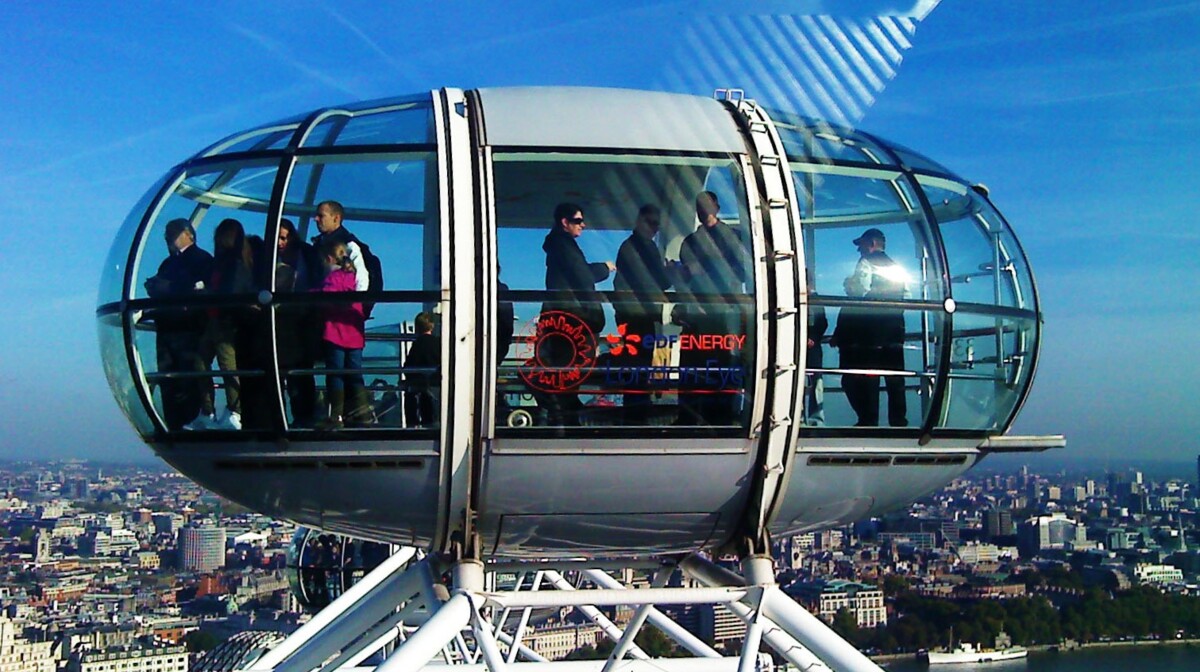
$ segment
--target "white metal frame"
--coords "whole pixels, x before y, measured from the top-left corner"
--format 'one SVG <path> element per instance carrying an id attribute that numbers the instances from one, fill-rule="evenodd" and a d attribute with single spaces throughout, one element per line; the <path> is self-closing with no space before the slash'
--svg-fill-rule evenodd
<path id="1" fill-rule="evenodd" d="M 334 672 L 338 670 L 397 672 L 455 665 L 457 669 L 497 672 L 520 669 L 624 671 L 628 670 L 763 671 L 772 669 L 770 656 L 760 651 L 761 643 L 799 669 L 814 672 L 882 672 L 879 667 L 788 596 L 776 584 L 772 559 L 758 554 L 742 560 L 741 575 L 697 555 L 658 563 L 650 588 L 627 588 L 604 570 L 615 565 L 601 561 L 498 563 L 489 568 L 477 560 L 462 560 L 449 565 L 450 589 L 438 581 L 446 567 L 435 556 L 419 557 L 414 550 L 403 548 L 282 642 L 245 668 L 245 672 Z M 549 661 L 524 644 L 533 608 L 576 608 L 617 644 L 606 661 Z M 725 657 L 655 607 L 674 604 L 722 604 L 748 625 L 741 656 Z M 651 659 L 633 640 L 648 621 L 691 654 L 689 658 Z M 636 615 L 622 628 L 604 616 L 598 606 L 637 605 Z M 518 571 L 518 580 L 512 590 L 497 590 L 487 571 Z M 664 587 L 677 569 L 702 587 Z M 363 662 L 394 644 L 394 648 L 373 668 Z"/>

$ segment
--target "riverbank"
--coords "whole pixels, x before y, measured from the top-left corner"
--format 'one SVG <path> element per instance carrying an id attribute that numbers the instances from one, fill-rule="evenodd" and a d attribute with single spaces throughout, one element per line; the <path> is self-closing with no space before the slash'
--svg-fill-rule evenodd
<path id="1" fill-rule="evenodd" d="M 1031 653 L 1070 653 L 1076 651 L 1099 649 L 1119 649 L 1150 646 L 1200 646 L 1200 638 L 1183 639 L 1152 640 L 1150 639 L 1119 641 L 1062 644 L 1034 645 L 1026 647 Z M 917 656 L 913 653 L 899 653 L 897 654 L 882 654 L 870 656 L 873 661 L 880 664 L 898 662 L 913 661 Z"/>

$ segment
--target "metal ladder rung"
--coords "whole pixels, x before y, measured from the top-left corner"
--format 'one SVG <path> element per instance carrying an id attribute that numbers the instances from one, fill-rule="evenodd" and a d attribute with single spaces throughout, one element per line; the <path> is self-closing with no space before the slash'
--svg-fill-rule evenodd
<path id="1" fill-rule="evenodd" d="M 775 378 L 797 370 L 797 366 L 793 364 L 785 364 L 783 365 L 776 365 L 768 369 L 763 371 L 763 378 L 770 378 L 772 373 Z"/>

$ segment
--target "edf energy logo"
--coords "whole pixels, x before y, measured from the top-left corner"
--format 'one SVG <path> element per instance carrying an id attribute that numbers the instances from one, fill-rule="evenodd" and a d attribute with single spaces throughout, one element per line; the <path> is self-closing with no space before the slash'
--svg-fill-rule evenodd
<path id="1" fill-rule="evenodd" d="M 744 386 L 744 370 L 740 363 L 733 362 L 733 353 L 745 347 L 746 334 L 630 334 L 626 323 L 620 323 L 615 334 L 604 334 L 609 358 L 604 366 L 602 386 L 608 388 L 639 387 L 650 386 L 669 389 L 677 386 L 711 388 L 715 391 L 733 391 Z M 517 369 L 521 378 L 531 389 L 550 394 L 573 392 L 589 379 L 597 367 L 597 338 L 590 326 L 579 316 L 564 311 L 551 310 L 542 313 L 523 328 L 523 341 L 531 345 L 532 353 Z M 656 352 L 676 350 L 682 354 L 694 350 L 701 359 L 685 366 L 672 366 L 657 362 L 641 364 L 626 359 L 632 357 L 647 357 Z"/>
<path id="2" fill-rule="evenodd" d="M 700 350 L 705 351 L 734 351 L 742 348 L 746 338 L 746 334 L 681 334 L 677 335 L 653 334 L 627 334 L 627 324 L 618 324 L 617 334 L 608 334 L 604 336 L 610 347 L 610 351 L 613 356 L 630 355 L 637 355 L 640 349 L 651 351 L 657 348 L 675 348 L 677 343 L 680 351 Z"/>

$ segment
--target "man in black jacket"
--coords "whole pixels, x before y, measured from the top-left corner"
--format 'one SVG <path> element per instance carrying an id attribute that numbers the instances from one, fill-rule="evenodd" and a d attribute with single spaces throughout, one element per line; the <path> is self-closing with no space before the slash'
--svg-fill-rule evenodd
<path id="1" fill-rule="evenodd" d="M 848 306 L 840 309 L 834 340 L 839 350 L 840 368 L 879 371 L 903 371 L 904 367 L 905 324 L 902 310 L 866 304 L 862 306 Z M 844 282 L 846 296 L 878 301 L 898 301 L 903 299 L 907 291 L 904 270 L 885 253 L 886 239 L 882 231 L 871 227 L 853 242 L 861 254 L 854 271 Z M 876 373 L 846 373 L 841 378 L 847 399 L 857 416 L 856 426 L 880 427 L 880 375 Z M 904 427 L 908 425 L 905 383 L 903 375 L 884 375 L 888 399 L 888 424 L 893 427 Z"/>
<path id="2" fill-rule="evenodd" d="M 590 330 L 585 343 L 574 342 L 563 336 L 540 333 L 538 339 L 538 358 L 544 365 L 553 369 L 565 368 L 582 358 L 594 358 L 596 336 L 604 326 L 605 322 L 601 295 L 595 289 L 595 284 L 606 279 L 616 267 L 611 261 L 588 263 L 576 240 L 586 228 L 582 206 L 570 202 L 558 204 L 554 212 L 554 222 L 543 243 L 546 259 L 545 286 L 556 295 L 542 305 L 542 315 L 565 313 L 571 321 L 580 321 Z M 541 390 L 538 396 L 539 404 L 546 410 L 549 426 L 581 425 L 579 412 L 582 407 L 576 391 L 578 384 L 565 383 Z"/>
<path id="3" fill-rule="evenodd" d="M 147 279 L 144 284 L 149 298 L 186 298 L 204 290 L 204 284 L 211 277 L 213 260 L 211 255 L 198 247 L 194 229 L 186 218 L 168 221 L 163 234 L 170 254 L 160 265 L 155 275 Z M 208 363 L 201 354 L 201 340 L 207 322 L 204 309 L 180 307 L 154 309 L 152 315 L 156 330 L 156 360 L 159 373 L 194 373 L 208 371 Z M 212 380 L 204 377 L 165 378 L 159 384 L 162 394 L 164 419 L 169 430 L 178 430 L 198 416 L 212 416 Z"/>
<path id="4" fill-rule="evenodd" d="M 733 228 L 719 220 L 720 204 L 715 193 L 704 191 L 696 196 L 695 209 L 700 226 L 682 242 L 679 253 L 683 280 L 691 300 L 678 311 L 683 336 L 696 337 L 696 342 L 703 343 L 703 337 L 739 336 L 746 342 L 748 317 L 744 305 L 738 301 L 745 296 L 744 284 L 749 277 L 750 261 L 747 245 Z M 693 347 L 680 349 L 681 382 L 678 425 L 727 426 L 741 424 L 741 394 L 745 386 L 743 361 L 748 351 Z"/>
<path id="5" fill-rule="evenodd" d="M 615 315 L 619 334 L 623 337 L 621 365 L 642 368 L 650 366 L 654 350 L 653 344 L 642 344 L 641 337 L 655 335 L 660 331 L 662 319 L 662 306 L 666 299 L 665 290 L 672 285 L 663 255 L 655 241 L 660 226 L 661 214 L 659 208 L 653 205 L 645 205 L 640 208 L 633 232 L 620 246 L 616 261 L 615 290 L 633 294 L 623 298 L 615 305 Z M 652 403 L 647 382 L 640 376 L 630 376 L 638 382 L 628 387 L 635 388 L 623 395 L 624 424 L 643 425 L 648 423 Z"/>

